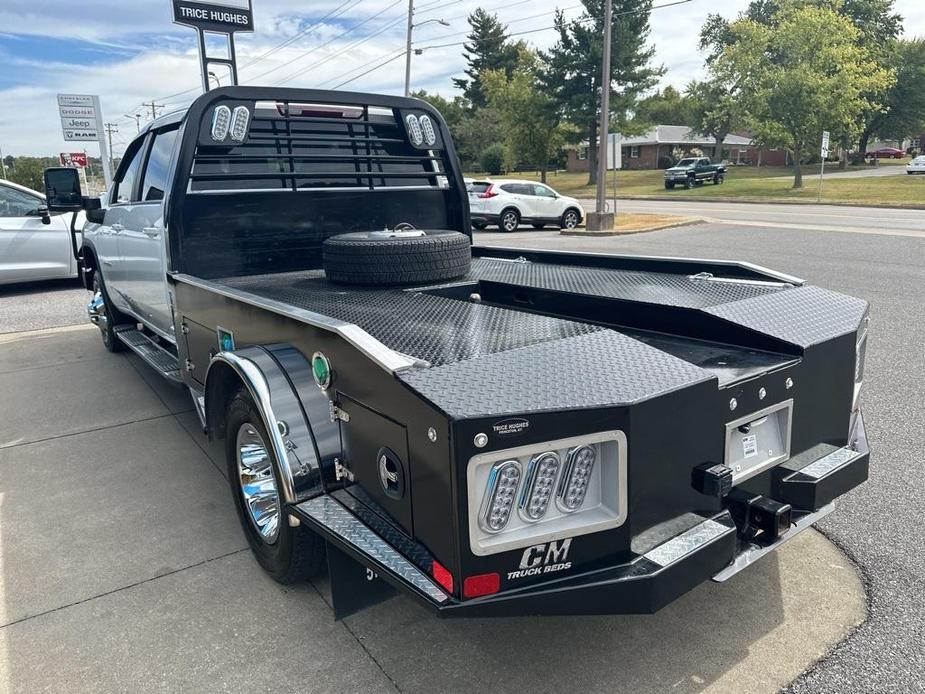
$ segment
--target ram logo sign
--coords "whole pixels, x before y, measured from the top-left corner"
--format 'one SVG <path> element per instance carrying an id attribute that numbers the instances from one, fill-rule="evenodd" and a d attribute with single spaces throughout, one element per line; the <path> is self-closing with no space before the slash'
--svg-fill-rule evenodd
<path id="1" fill-rule="evenodd" d="M 525 549 L 522 555 L 518 570 L 509 572 L 506 576 L 509 580 L 566 570 L 571 567 L 571 563 L 567 559 L 572 539 L 568 539 L 535 545 Z"/>

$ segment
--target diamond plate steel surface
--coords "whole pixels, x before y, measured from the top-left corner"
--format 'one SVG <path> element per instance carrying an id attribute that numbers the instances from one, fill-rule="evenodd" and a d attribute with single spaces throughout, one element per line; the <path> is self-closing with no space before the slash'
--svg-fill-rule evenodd
<path id="1" fill-rule="evenodd" d="M 696 383 L 714 379 L 713 375 L 691 364 L 615 331 L 603 330 L 598 332 L 484 356 L 475 365 L 462 362 L 426 369 L 412 369 L 397 373 L 398 377 L 453 417 L 466 417 L 612 406 L 637 402 Z"/>
<path id="2" fill-rule="evenodd" d="M 424 360 L 433 365 L 441 365 L 517 348 L 603 330 L 598 326 L 398 289 L 374 289 L 350 288 L 329 284 L 320 270 L 224 279 L 222 284 L 355 324 L 393 350 Z"/>
<path id="3" fill-rule="evenodd" d="M 732 529 L 712 519 L 708 519 L 649 551 L 643 556 L 659 566 L 665 567 L 699 548 L 703 545 L 715 539 L 728 532 L 733 532 Z"/>
<path id="4" fill-rule="evenodd" d="M 483 257 L 473 259 L 469 278 L 521 285 L 541 289 L 688 308 L 702 308 L 749 298 L 784 292 L 788 288 L 733 282 L 717 282 L 706 279 L 697 279 L 683 274 L 661 273 L 527 262 L 517 262 Z"/>
<path id="5" fill-rule="evenodd" d="M 802 347 L 807 347 L 855 331 L 858 327 L 867 307 L 866 301 L 813 286 L 804 286 L 772 294 L 749 298 L 719 306 L 704 308 L 706 312 L 729 321 L 778 338 Z"/>
<path id="6" fill-rule="evenodd" d="M 448 595 L 429 578 L 330 496 L 323 495 L 298 504 L 298 508 L 337 535 L 344 541 L 403 579 L 437 603 L 445 603 L 448 599 Z"/>
<path id="7" fill-rule="evenodd" d="M 849 448 L 842 448 L 825 456 L 805 467 L 799 470 L 799 473 L 815 479 L 821 478 L 835 469 L 859 457 L 864 454 Z"/>

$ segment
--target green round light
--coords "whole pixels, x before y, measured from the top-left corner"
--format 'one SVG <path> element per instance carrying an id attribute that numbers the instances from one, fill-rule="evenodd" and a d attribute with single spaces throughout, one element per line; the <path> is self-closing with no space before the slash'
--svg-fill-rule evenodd
<path id="1" fill-rule="evenodd" d="M 327 389 L 331 382 L 331 370 L 329 361 L 322 353 L 316 352 L 312 358 L 312 370 L 314 379 L 317 385 L 323 390 Z"/>

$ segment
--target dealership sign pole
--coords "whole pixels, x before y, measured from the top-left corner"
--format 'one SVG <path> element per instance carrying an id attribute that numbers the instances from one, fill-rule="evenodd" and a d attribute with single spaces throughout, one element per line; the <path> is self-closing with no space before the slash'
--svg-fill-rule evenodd
<path id="1" fill-rule="evenodd" d="M 64 141 L 77 141 L 82 142 L 95 141 L 99 144 L 106 188 L 108 189 L 112 181 L 112 172 L 110 162 L 110 156 L 105 139 L 102 135 L 104 128 L 102 112 L 99 97 L 95 95 L 58 94 L 57 99 L 59 115 L 61 122 Z"/>
<path id="2" fill-rule="evenodd" d="M 254 27 L 251 0 L 171 0 L 173 9 L 173 21 L 177 24 L 197 29 L 203 92 L 210 90 L 209 67 L 212 63 L 227 66 L 231 85 L 236 85 L 238 80 L 234 41 L 234 32 L 252 32 Z M 210 57 L 207 51 L 206 34 L 224 37 L 226 44 L 226 53 L 224 57 Z"/>

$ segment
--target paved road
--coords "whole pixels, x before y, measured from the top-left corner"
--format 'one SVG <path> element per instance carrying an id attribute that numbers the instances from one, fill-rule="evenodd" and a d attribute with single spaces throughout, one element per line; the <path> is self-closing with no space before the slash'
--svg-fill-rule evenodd
<path id="1" fill-rule="evenodd" d="M 731 224 L 741 227 L 770 227 L 791 230 L 824 230 L 879 235 L 925 237 L 925 210 L 800 204 L 738 203 L 711 202 L 688 200 L 669 201 L 665 200 L 617 200 L 617 211 L 662 213 L 701 217 L 724 224 Z M 922 200 L 925 205 L 925 175 L 921 178 L 922 186 Z M 581 200 L 586 209 L 593 209 L 593 201 Z"/>
<path id="2" fill-rule="evenodd" d="M 512 235 L 478 234 L 477 243 L 531 247 L 557 247 L 598 251 L 748 260 L 806 278 L 813 283 L 867 299 L 871 304 L 872 326 L 863 399 L 873 454 L 870 482 L 844 499 L 837 511 L 821 524 L 825 532 L 858 562 L 868 587 L 870 619 L 849 639 L 791 687 L 793 692 L 925 692 L 925 552 L 922 548 L 922 513 L 925 503 L 922 438 L 925 422 L 922 392 L 925 375 L 925 241 L 921 238 L 740 225 L 706 224 L 652 233 L 602 239 L 563 237 L 554 232 L 520 232 Z M 863 220 L 876 213 L 882 226 L 903 224 L 910 228 L 925 225 L 925 212 L 833 208 L 832 214 L 858 215 Z M 785 214 L 823 215 L 825 208 L 795 209 L 763 205 L 738 214 L 754 217 Z M 859 224 L 849 219 L 839 223 Z M 919 214 L 919 222 L 908 219 Z"/>

